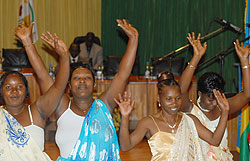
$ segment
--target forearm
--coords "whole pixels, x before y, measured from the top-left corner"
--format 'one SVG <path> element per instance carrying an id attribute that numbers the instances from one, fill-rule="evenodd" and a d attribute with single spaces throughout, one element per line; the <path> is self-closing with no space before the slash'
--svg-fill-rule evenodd
<path id="1" fill-rule="evenodd" d="M 241 66 L 242 69 L 243 89 L 244 96 L 249 100 L 250 98 L 250 72 L 249 63 L 249 59 L 247 58 L 240 58 Z"/>
<path id="2" fill-rule="evenodd" d="M 59 57 L 59 67 L 58 74 L 57 74 L 55 82 L 43 96 L 39 98 L 39 99 L 37 102 L 37 107 L 41 109 L 44 114 L 48 117 L 55 111 L 64 93 L 64 90 L 66 86 L 68 80 L 69 74 L 69 57 L 65 55 Z"/>
<path id="3" fill-rule="evenodd" d="M 201 58 L 198 56 L 193 56 L 193 57 L 186 68 L 185 69 L 182 74 L 179 81 L 179 84 L 181 88 L 181 92 L 183 93 L 187 93 L 188 91 L 188 89 L 192 80 L 192 78 L 194 74 L 196 68 Z"/>
<path id="4" fill-rule="evenodd" d="M 219 146 L 222 139 L 224 135 L 225 130 L 227 125 L 228 115 L 228 113 L 222 113 L 219 123 L 216 129 L 213 134 L 211 139 L 210 140 L 210 144 L 215 146 Z"/>
<path id="5" fill-rule="evenodd" d="M 67 54 L 62 55 L 64 56 L 60 56 L 59 61 L 59 67 L 55 82 L 55 88 L 59 89 L 59 91 L 64 90 L 64 88 L 65 88 L 68 81 L 68 79 L 70 71 L 69 54 L 69 53 Z"/>
<path id="6" fill-rule="evenodd" d="M 51 77 L 50 77 L 46 68 L 34 45 L 31 39 L 25 39 L 27 40 L 22 40 L 22 42 L 26 51 L 28 58 L 32 66 L 32 67 L 37 75 L 38 80 L 40 85 L 40 87 L 42 91 L 42 93 L 44 93 L 50 88 L 53 83 L 53 81 Z"/>
<path id="7" fill-rule="evenodd" d="M 138 36 L 134 36 L 133 38 L 130 38 L 128 42 L 126 51 L 120 63 L 117 75 L 119 76 L 117 77 L 123 78 L 121 79 L 127 80 L 131 73 L 133 65 L 134 65 L 138 43 Z"/>
<path id="8" fill-rule="evenodd" d="M 108 107 L 111 113 L 112 113 L 113 109 L 116 105 L 116 104 L 113 99 L 116 98 L 118 98 L 118 94 L 121 93 L 123 93 L 129 77 L 135 60 L 137 47 L 138 41 L 138 36 L 133 37 L 135 38 L 129 40 L 127 48 L 125 53 L 119 66 L 119 68 L 118 72 L 115 76 L 110 86 L 104 94 L 100 96 L 100 99 L 104 101 L 104 102 Z"/>
<path id="9" fill-rule="evenodd" d="M 128 115 L 127 117 L 122 116 L 122 118 L 120 130 L 120 135 L 119 137 L 121 150 L 123 151 L 127 151 L 131 149 L 132 147 L 130 139 L 129 128 L 129 119 Z"/>

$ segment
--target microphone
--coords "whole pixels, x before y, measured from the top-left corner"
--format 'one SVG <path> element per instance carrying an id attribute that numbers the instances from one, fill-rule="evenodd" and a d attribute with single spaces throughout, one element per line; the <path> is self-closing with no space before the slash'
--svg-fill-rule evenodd
<path id="1" fill-rule="evenodd" d="M 219 17 L 216 17 L 216 21 L 219 23 L 223 26 L 224 26 L 229 29 L 233 31 L 233 32 L 240 33 L 240 34 L 244 31 L 239 27 L 238 27 L 223 19 Z"/>

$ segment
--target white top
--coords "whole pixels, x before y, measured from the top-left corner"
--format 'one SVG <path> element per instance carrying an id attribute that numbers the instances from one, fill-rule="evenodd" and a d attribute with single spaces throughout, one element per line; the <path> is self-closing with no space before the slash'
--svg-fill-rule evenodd
<path id="1" fill-rule="evenodd" d="M 69 102 L 69 104 L 68 108 L 60 117 L 57 121 L 57 129 L 55 139 L 56 143 L 58 146 L 60 150 L 60 156 L 64 158 L 67 158 L 73 149 L 76 142 L 80 135 L 81 130 L 83 122 L 85 117 L 80 116 L 74 113 L 70 108 L 71 102 Z"/>
<path id="2" fill-rule="evenodd" d="M 204 156 L 205 155 L 207 159 L 208 161 L 211 157 L 212 156 L 217 158 L 217 160 L 232 160 L 233 157 L 228 147 L 228 138 L 227 140 L 228 134 L 227 129 L 226 127 L 224 134 L 224 135 L 219 146 L 217 147 L 210 145 L 206 142 L 200 138 L 201 146 Z M 191 112 L 193 114 L 201 121 L 201 123 L 211 131 L 213 132 L 215 131 L 220 119 L 220 117 L 216 118 L 218 119 L 212 120 L 212 121 L 208 119 L 204 113 L 194 104 L 193 108 Z"/>
<path id="3" fill-rule="evenodd" d="M 30 106 L 29 104 L 28 108 L 31 124 L 31 125 L 24 127 L 27 133 L 30 134 L 30 135 L 32 138 L 37 144 L 42 151 L 44 150 L 44 129 L 36 125 L 34 125 L 33 120 L 32 114 L 31 111 Z"/>
<path id="4" fill-rule="evenodd" d="M 70 63 L 77 63 L 79 58 L 79 54 L 78 57 L 77 55 L 74 59 L 71 55 L 70 58 Z"/>

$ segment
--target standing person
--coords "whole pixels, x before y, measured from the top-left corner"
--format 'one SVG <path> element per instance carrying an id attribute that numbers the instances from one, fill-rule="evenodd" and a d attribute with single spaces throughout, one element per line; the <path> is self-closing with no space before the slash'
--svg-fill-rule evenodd
<path id="1" fill-rule="evenodd" d="M 56 36 L 54 36 L 53 47 L 56 52 L 59 56 L 59 71 L 55 81 L 51 88 L 33 103 L 27 106 L 23 101 L 29 97 L 29 92 L 28 83 L 25 77 L 21 73 L 14 71 L 3 74 L 0 80 L 0 91 L 5 105 L 0 107 L 0 160 L 13 161 L 19 160 L 32 161 L 36 160 L 41 161 L 50 160 L 48 156 L 43 152 L 44 148 L 44 130 L 46 123 L 46 119 L 56 108 L 63 95 L 67 82 L 69 74 L 69 53 L 64 43 Z M 18 25 L 15 29 L 15 34 L 22 42 L 26 51 L 35 48 L 32 42 L 32 29 L 34 22 L 27 28 L 23 25 Z"/>
<path id="2" fill-rule="evenodd" d="M 134 102 L 131 101 L 131 95 L 125 93 L 123 98 L 120 96 L 119 102 L 115 99 L 120 108 L 122 116 L 122 119 L 120 131 L 120 145 L 123 152 L 131 149 L 143 139 L 145 135 L 148 137 L 148 141 L 152 154 L 152 160 L 162 161 L 171 160 L 176 160 L 181 161 L 186 160 L 195 161 L 199 160 L 203 161 L 204 160 L 200 146 L 199 137 L 213 145 L 217 146 L 219 145 L 225 130 L 228 116 L 229 106 L 224 94 L 222 94 L 216 90 L 213 91 L 215 95 L 222 112 L 219 124 L 215 132 L 213 133 L 201 124 L 201 122 L 193 115 L 179 112 L 181 105 L 181 91 L 179 85 L 175 80 L 170 78 L 171 79 L 165 79 L 157 83 L 161 112 L 154 115 L 143 118 L 138 124 L 133 133 L 129 134 L 129 116 L 133 110 Z"/>
<path id="3" fill-rule="evenodd" d="M 99 63 L 103 64 L 103 48 L 99 45 L 94 42 L 94 40 L 95 36 L 93 32 L 88 32 L 86 36 L 86 38 L 85 42 L 80 44 L 80 54 L 79 54 L 81 62 L 82 61 L 86 61 L 84 60 L 92 58 L 92 65 L 93 69 L 97 70 L 97 67 Z"/>
<path id="4" fill-rule="evenodd" d="M 118 93 L 122 93 L 124 91 L 134 63 L 138 44 L 138 32 L 134 27 L 125 20 L 117 20 L 118 26 L 120 26 L 129 38 L 126 51 L 121 61 L 118 72 L 115 76 L 109 88 L 95 100 L 93 100 L 93 93 L 95 86 L 95 79 L 91 69 L 85 65 L 78 68 L 72 69 L 71 75 L 69 80 L 69 84 L 72 96 L 73 97 L 71 101 L 68 95 L 64 95 L 55 112 L 57 121 L 56 142 L 60 150 L 61 158 L 58 160 L 120 160 L 119 149 L 118 142 L 111 115 L 116 104 L 113 99 L 114 97 L 118 97 Z M 47 71 L 39 56 L 35 50 L 27 52 L 31 64 L 36 64 L 34 71 Z M 46 72 L 42 75 L 38 75 L 42 92 L 47 91 L 54 82 Z"/>
<path id="5" fill-rule="evenodd" d="M 196 40 L 194 32 L 192 35 L 189 35 L 188 39 L 190 43 L 193 47 L 194 52 L 197 56 L 192 58 L 189 64 L 184 71 L 179 81 L 183 95 L 186 95 L 183 100 L 183 109 L 187 109 L 198 118 L 202 123 L 205 126 L 212 131 L 214 131 L 218 125 L 219 120 L 222 112 L 214 95 L 213 90 L 215 89 L 224 94 L 224 88 L 225 82 L 223 78 L 219 74 L 212 72 L 208 72 L 204 74 L 199 78 L 198 83 L 198 94 L 197 105 L 191 102 L 188 97 L 188 88 L 197 65 L 201 57 L 198 53 L 201 48 L 200 37 L 200 33 Z M 239 110 L 247 104 L 250 98 L 250 75 L 248 59 L 249 53 L 249 49 L 247 45 L 245 48 L 243 43 L 240 44 L 238 40 L 237 40 L 235 45 L 235 49 L 241 63 L 243 76 L 243 91 L 232 97 L 227 99 L 230 107 L 229 114 L 231 114 Z M 202 149 L 205 156 L 207 160 L 224 160 L 226 161 L 234 159 L 228 147 L 227 131 L 226 129 L 224 136 L 220 145 L 216 147 L 208 143 L 201 140 Z"/>

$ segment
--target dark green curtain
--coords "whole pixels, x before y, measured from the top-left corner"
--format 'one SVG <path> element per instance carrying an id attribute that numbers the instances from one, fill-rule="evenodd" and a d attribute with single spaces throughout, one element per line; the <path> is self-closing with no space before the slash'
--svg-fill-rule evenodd
<path id="1" fill-rule="evenodd" d="M 127 37 L 126 37 L 117 26 L 116 19 L 128 19 L 130 23 L 138 29 L 139 33 L 139 45 L 137 54 L 140 56 L 140 63 L 141 73 L 144 73 L 145 62 L 151 60 L 151 57 L 161 57 L 187 44 L 188 42 L 186 37 L 189 32 L 201 33 L 203 36 L 216 30 L 223 26 L 214 21 L 216 17 L 220 17 L 243 29 L 245 2 L 244 0 L 192 0 L 102 0 L 102 40 L 104 55 L 104 57 L 111 55 L 123 55 L 126 48 Z M 208 42 L 208 48 L 206 54 L 202 61 L 205 61 L 231 46 L 233 41 L 237 38 L 241 40 L 243 39 L 243 34 L 239 36 L 230 30 L 225 31 L 206 41 Z M 235 92 L 236 90 L 238 74 L 237 69 L 233 64 L 240 61 L 238 61 L 235 51 L 231 49 L 231 52 L 226 52 L 224 60 L 224 78 L 226 81 L 226 92 Z M 220 68 L 219 61 L 215 60 L 202 66 L 197 70 L 196 75 L 198 77 L 206 71 L 214 71 L 220 73 Z M 174 54 L 173 56 L 177 56 L 185 57 L 187 62 L 192 58 L 192 48 L 188 48 L 186 49 Z"/>

